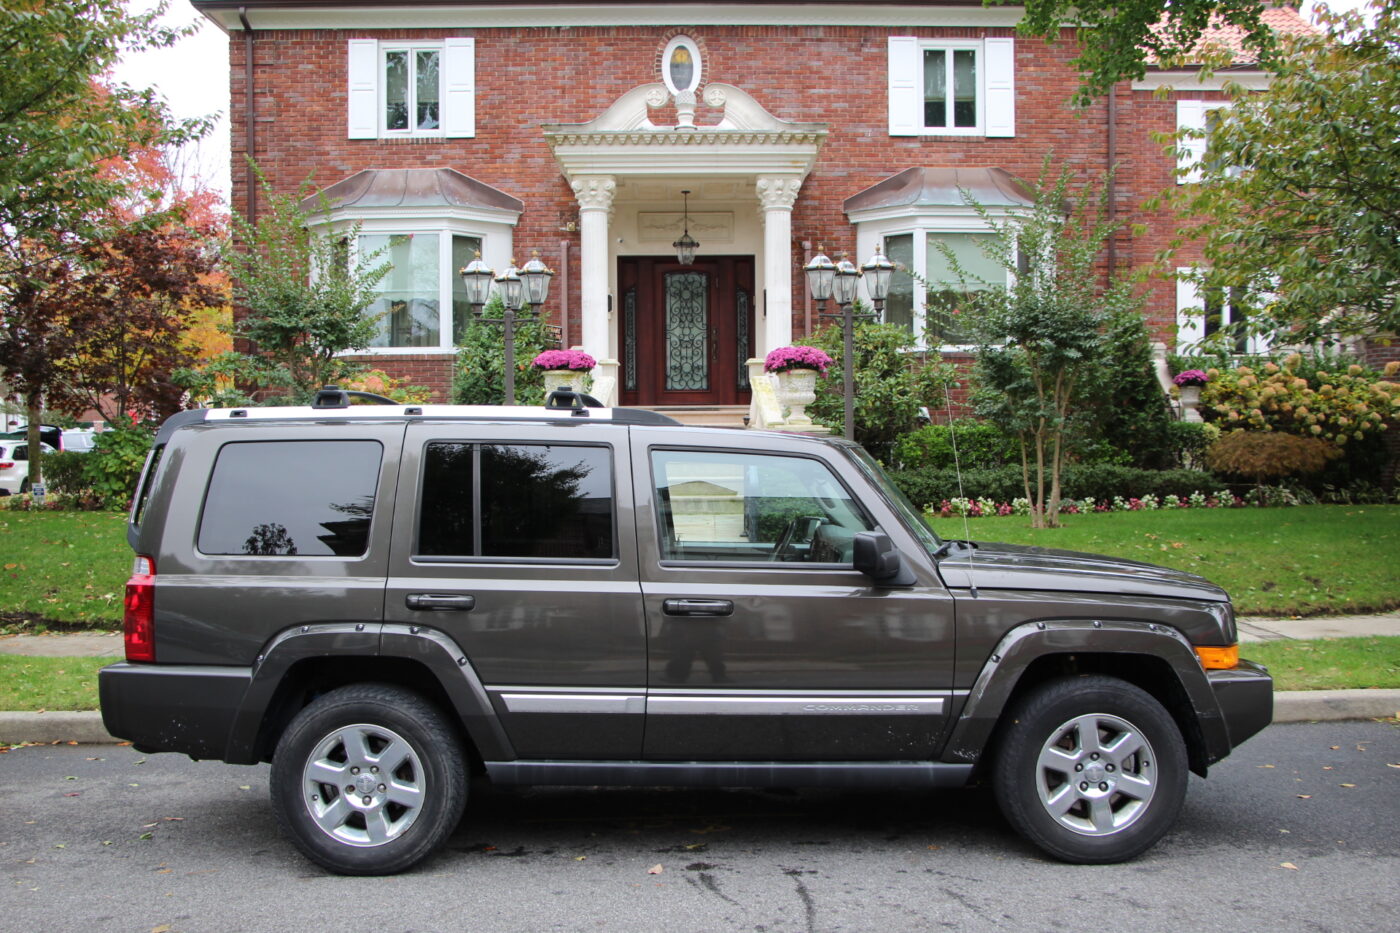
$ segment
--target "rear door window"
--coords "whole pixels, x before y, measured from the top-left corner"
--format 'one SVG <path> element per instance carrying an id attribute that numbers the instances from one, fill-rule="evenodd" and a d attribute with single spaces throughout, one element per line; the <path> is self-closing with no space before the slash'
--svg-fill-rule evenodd
<path id="1" fill-rule="evenodd" d="M 198 549 L 207 555 L 360 557 L 367 551 L 383 448 L 378 441 L 257 441 L 228 443 L 220 450 L 205 497 L 198 532 Z"/>

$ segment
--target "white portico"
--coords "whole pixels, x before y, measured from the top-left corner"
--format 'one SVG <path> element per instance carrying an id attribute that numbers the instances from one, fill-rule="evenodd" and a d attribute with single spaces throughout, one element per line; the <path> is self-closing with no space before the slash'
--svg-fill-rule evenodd
<path id="1" fill-rule="evenodd" d="M 544 134 L 579 203 L 583 348 L 601 361 L 619 361 L 616 389 L 604 403 L 655 404 L 733 403 L 747 401 L 747 376 L 742 359 L 790 342 L 792 313 L 792 208 L 827 133 L 824 125 L 780 121 L 738 86 L 709 83 L 701 96 L 705 105 L 722 116 L 714 125 L 695 125 L 695 91 L 700 79 L 698 52 L 677 39 L 694 71 L 663 74 L 664 81 L 632 88 L 589 123 L 547 125 Z M 682 191 L 689 191 L 689 231 L 701 242 L 693 265 L 677 264 L 672 242 L 683 233 Z M 675 104 L 677 125 L 659 125 L 651 120 L 653 110 Z M 682 55 L 669 48 L 662 60 L 673 63 Z"/>

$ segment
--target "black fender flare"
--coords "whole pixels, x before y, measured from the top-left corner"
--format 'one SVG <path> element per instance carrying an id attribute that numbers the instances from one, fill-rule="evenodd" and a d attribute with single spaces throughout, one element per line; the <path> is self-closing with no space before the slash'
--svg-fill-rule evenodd
<path id="1" fill-rule="evenodd" d="M 1167 664 L 1191 704 L 1202 747 L 1202 766 L 1216 762 L 1230 753 L 1231 742 L 1220 704 L 1190 643 L 1180 631 L 1163 624 L 1101 620 L 1046 620 L 1022 624 L 1010 630 L 999 642 L 979 672 L 942 754 L 943 761 L 975 764 L 985 749 L 1018 682 L 1033 662 L 1046 656 L 1083 654 L 1104 655 L 1118 654 L 1151 657 Z"/>
<path id="2" fill-rule="evenodd" d="M 265 718 L 289 670 L 300 661 L 319 657 L 398 658 L 419 663 L 431 673 L 450 701 L 466 733 L 484 759 L 514 760 L 514 752 L 485 690 L 463 651 L 449 636 L 437 630 L 419 626 L 373 623 L 327 623 L 298 626 L 281 632 L 270 641 L 253 666 L 249 683 L 232 723 L 224 759 L 231 763 L 255 763 L 259 760 L 258 741 Z"/>

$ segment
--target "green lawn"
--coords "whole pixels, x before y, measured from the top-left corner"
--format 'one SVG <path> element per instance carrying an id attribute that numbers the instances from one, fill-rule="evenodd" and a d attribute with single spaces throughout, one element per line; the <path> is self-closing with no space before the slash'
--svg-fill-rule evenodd
<path id="1" fill-rule="evenodd" d="M 1300 690 L 1366 688 L 1400 688 L 1400 637 L 1360 637 L 1314 640 L 1280 640 L 1250 643 L 1241 646 L 1242 656 L 1267 666 L 1274 678 L 1276 690 Z"/>
<path id="2" fill-rule="evenodd" d="M 132 565 L 132 553 L 125 540 L 125 514 L 98 512 L 0 512 L 0 615 L 0 629 L 33 631 L 53 626 L 119 628 L 123 611 L 124 586 Z"/>
<path id="3" fill-rule="evenodd" d="M 98 708 L 98 669 L 122 659 L 114 657 L 35 657 L 0 655 L 0 710 L 12 711 L 67 710 L 92 710 Z"/>
<path id="4" fill-rule="evenodd" d="M 1400 607 L 1400 506 L 1307 506 L 1294 508 L 1185 510 L 1101 513 L 1064 516 L 1064 528 L 1031 530 L 1025 516 L 969 519 L 967 533 L 960 518 L 931 518 L 934 529 L 943 537 L 1030 544 L 1130 558 L 1199 573 L 1228 590 L 1240 614 L 1308 615 L 1379 611 Z"/>

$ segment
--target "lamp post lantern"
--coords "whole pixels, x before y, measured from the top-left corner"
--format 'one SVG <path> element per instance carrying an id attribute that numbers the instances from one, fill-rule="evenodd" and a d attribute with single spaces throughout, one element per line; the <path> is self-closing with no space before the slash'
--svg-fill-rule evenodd
<path id="1" fill-rule="evenodd" d="M 844 437 L 854 440 L 854 326 L 856 319 L 871 319 L 874 315 L 854 313 L 853 306 L 857 292 L 857 285 L 862 273 L 843 253 L 838 263 L 832 263 L 819 246 L 817 255 L 803 268 L 813 300 L 817 302 L 819 316 L 840 319 L 843 333 L 843 375 Z M 838 314 L 829 314 L 824 311 L 826 301 L 834 298 L 841 310 Z"/>
<path id="2" fill-rule="evenodd" d="M 479 252 L 474 260 L 460 271 L 466 288 L 468 304 L 480 323 L 503 327 L 504 347 L 504 392 L 506 405 L 515 405 L 515 329 L 518 323 L 535 320 L 537 309 L 547 300 L 550 278 L 555 274 L 539 259 L 538 251 L 534 251 L 532 259 L 518 270 L 513 259 L 507 269 L 498 274 L 482 261 Z M 501 320 L 485 318 L 483 312 L 493 280 L 500 290 L 505 309 Z M 527 315 L 518 315 L 525 304 L 533 310 Z"/>

